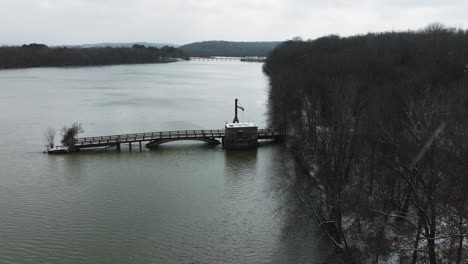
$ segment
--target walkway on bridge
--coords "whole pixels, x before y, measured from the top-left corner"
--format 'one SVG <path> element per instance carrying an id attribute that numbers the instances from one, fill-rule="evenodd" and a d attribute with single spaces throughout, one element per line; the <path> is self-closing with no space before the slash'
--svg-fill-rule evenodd
<path id="1" fill-rule="evenodd" d="M 216 139 L 220 139 L 224 140 L 225 134 L 225 129 L 215 129 L 213 130 L 190 130 L 168 131 L 154 132 L 138 133 L 91 137 L 77 138 L 75 142 L 75 148 L 80 149 L 86 148 L 107 147 L 115 147 L 120 148 L 120 144 L 124 144 L 128 143 L 131 150 L 132 143 L 138 143 L 141 150 L 142 146 L 142 142 L 148 142 L 147 147 L 153 147 L 167 142 L 185 140 L 194 140 L 217 144 L 221 143 Z M 275 140 L 283 137 L 283 135 L 280 131 L 269 129 L 258 129 L 257 134 L 257 139 L 271 139 Z"/>

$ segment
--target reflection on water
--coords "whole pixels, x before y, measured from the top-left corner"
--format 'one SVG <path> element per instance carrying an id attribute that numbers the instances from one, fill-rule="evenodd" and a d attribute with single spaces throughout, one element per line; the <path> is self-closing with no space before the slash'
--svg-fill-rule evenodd
<path id="1" fill-rule="evenodd" d="M 226 174 L 234 176 L 234 180 L 246 176 L 254 176 L 252 175 L 248 175 L 248 171 L 249 172 L 255 171 L 256 167 L 257 159 L 257 150 L 255 147 L 254 149 L 238 150 L 224 150 L 224 165 Z"/>
<path id="2" fill-rule="evenodd" d="M 245 118 L 265 127 L 264 113 L 266 98 L 266 81 L 261 72 L 261 65 L 236 62 L 185 62 L 162 65 L 125 65 L 106 67 L 72 68 L 62 69 L 52 68 L 0 71 L 0 123 L 0 147 L 0 263 L 313 263 L 324 258 L 330 252 L 327 244 L 320 242 L 316 227 L 306 236 L 301 228 L 284 237 L 284 228 L 295 219 L 280 209 L 295 195 L 290 192 L 285 194 L 278 191 L 286 182 L 279 163 L 281 147 L 276 144 L 261 144 L 259 148 L 242 151 L 225 151 L 220 147 L 197 142 L 174 142 L 161 145 L 157 148 L 140 150 L 135 143 L 131 152 L 126 145 L 121 150 L 83 151 L 69 155 L 51 155 L 39 154 L 43 145 L 42 133 L 49 126 L 58 128 L 79 120 L 84 126 L 85 136 L 166 130 L 207 128 L 212 129 L 221 128 L 225 122 L 232 119 L 232 101 L 238 96 L 246 109 Z"/>

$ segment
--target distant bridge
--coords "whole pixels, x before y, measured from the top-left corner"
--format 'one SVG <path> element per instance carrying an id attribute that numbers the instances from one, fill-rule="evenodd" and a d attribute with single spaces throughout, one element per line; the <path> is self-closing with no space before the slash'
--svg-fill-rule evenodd
<path id="1" fill-rule="evenodd" d="M 77 138 L 74 147 L 77 149 L 104 147 L 115 147 L 120 150 L 121 144 L 128 144 L 130 150 L 132 147 L 132 143 L 137 143 L 139 148 L 142 149 L 142 143 L 147 142 L 146 147 L 156 147 L 161 144 L 174 141 L 192 140 L 205 142 L 213 144 L 217 144 L 221 143 L 216 139 L 221 139 L 224 144 L 225 133 L 225 129 L 215 129 L 213 130 L 190 130 L 168 131 L 138 133 L 89 137 Z M 269 139 L 276 140 L 280 139 L 284 136 L 280 131 L 269 129 L 257 129 L 257 139 Z"/>
<path id="2" fill-rule="evenodd" d="M 189 57 L 189 60 L 198 61 L 233 61 L 252 62 L 264 62 L 266 61 L 266 57 L 259 57 L 250 56 L 246 57 Z"/>

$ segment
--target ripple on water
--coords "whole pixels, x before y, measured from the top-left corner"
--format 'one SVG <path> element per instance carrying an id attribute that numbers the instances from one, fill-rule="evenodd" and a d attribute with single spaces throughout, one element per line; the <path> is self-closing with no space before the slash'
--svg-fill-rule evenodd
<path id="1" fill-rule="evenodd" d="M 105 152 L 89 151 L 63 156 L 50 156 L 34 153 L 43 146 L 42 132 L 49 126 L 58 128 L 75 120 L 85 124 L 85 135 L 111 134 L 144 131 L 222 127 L 227 120 L 232 120 L 232 99 L 239 97 L 246 110 L 245 117 L 260 124 L 265 123 L 265 105 L 257 102 L 266 102 L 266 81 L 261 72 L 261 64 L 187 62 L 162 65 L 123 65 L 108 67 L 31 69 L 6 72 L 0 70 L 0 87 L 6 87 L 0 99 L 0 137 L 4 138 L 0 155 L 0 263 L 303 263 L 308 259 L 322 259 L 327 249 L 308 246 L 317 244 L 319 234 L 304 238 L 300 232 L 291 232 L 293 239 L 282 239 L 282 230 L 288 219 L 276 210 L 285 204 L 282 196 L 271 194 L 278 185 L 285 184 L 280 164 L 273 159 L 279 155 L 279 147 L 262 143 L 258 150 L 232 152 L 196 143 L 162 145 L 157 150 L 130 151 L 125 147 L 119 152 L 111 150 Z"/>

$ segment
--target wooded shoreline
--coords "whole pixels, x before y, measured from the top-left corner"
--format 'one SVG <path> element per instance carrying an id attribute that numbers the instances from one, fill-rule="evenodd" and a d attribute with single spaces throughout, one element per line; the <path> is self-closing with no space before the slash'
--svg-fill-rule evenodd
<path id="1" fill-rule="evenodd" d="M 30 44 L 16 47 L 0 47 L 0 69 L 11 69 L 41 67 L 58 67 L 81 66 L 96 66 L 126 64 L 159 63 L 173 62 L 185 58 L 185 54 L 179 49 L 173 47 L 165 46 L 161 48 L 151 47 L 147 47 L 140 45 L 134 45 L 130 48 L 114 48 L 110 47 L 98 48 L 77 48 L 57 47 L 51 48 L 42 44 Z"/>
<path id="2" fill-rule="evenodd" d="M 310 209 L 310 218 L 317 218 L 322 228 L 337 248 L 344 263 L 374 263 L 393 260 L 403 263 L 440 263 L 444 260 L 453 263 L 464 263 L 468 257 L 468 193 L 468 141 L 468 31 L 434 24 L 420 31 L 378 33 L 348 37 L 330 36 L 308 41 L 296 40 L 285 42 L 273 51 L 263 68 L 270 80 L 269 115 L 272 126 L 294 136 L 289 138 L 289 145 L 293 156 L 304 170 L 296 176 L 295 187 L 304 205 Z"/>

